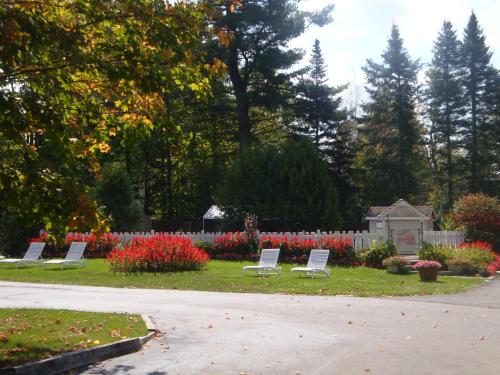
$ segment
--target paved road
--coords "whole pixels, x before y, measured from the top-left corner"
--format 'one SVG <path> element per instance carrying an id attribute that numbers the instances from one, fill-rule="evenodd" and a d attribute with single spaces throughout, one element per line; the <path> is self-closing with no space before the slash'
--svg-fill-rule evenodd
<path id="1" fill-rule="evenodd" d="M 500 281 L 494 281 L 487 286 L 461 295 L 399 299 L 272 295 L 130 289 L 0 282 L 0 307 L 35 307 L 64 308 L 94 311 L 144 313 L 150 315 L 164 335 L 152 341 L 140 352 L 106 361 L 96 366 L 81 370 L 81 374 L 123 375 L 146 374 L 150 375 L 179 374 L 343 374 L 381 374 L 385 375 L 418 374 L 483 374 L 499 374 L 498 351 L 500 344 Z"/>

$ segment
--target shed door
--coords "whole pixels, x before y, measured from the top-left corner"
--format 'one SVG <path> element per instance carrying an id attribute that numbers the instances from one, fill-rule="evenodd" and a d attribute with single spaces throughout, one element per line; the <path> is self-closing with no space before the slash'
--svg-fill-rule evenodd
<path id="1" fill-rule="evenodd" d="M 392 239 L 398 250 L 401 255 L 415 255 L 420 248 L 421 244 L 420 245 L 421 234 L 420 223 L 410 222 L 405 223 L 401 222 L 394 226 L 397 228 L 392 227 Z"/>

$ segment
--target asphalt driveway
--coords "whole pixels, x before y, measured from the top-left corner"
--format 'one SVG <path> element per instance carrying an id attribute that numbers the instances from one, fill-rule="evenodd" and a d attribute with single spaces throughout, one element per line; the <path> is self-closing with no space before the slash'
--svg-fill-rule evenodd
<path id="1" fill-rule="evenodd" d="M 164 334 L 148 343 L 142 351 L 113 359 L 80 371 L 81 374 L 147 374 L 151 375 L 172 374 L 381 374 L 500 374 L 500 368 L 496 359 L 500 345 L 500 281 L 492 281 L 488 285 L 460 295 L 407 298 L 372 298 L 303 296 L 152 290 L 0 282 L 0 307 L 23 307 L 62 308 L 93 311 L 142 313 L 149 315 Z"/>

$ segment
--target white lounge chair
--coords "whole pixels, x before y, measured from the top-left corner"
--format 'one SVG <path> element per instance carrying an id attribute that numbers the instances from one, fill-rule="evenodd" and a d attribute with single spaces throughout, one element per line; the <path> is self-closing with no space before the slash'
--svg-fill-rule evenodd
<path id="1" fill-rule="evenodd" d="M 85 260 L 83 256 L 84 251 L 87 244 L 86 242 L 72 242 L 68 251 L 66 255 L 65 259 L 54 259 L 47 261 L 43 262 L 43 266 L 51 264 L 60 264 L 62 270 L 65 265 L 78 265 L 82 267 L 85 266 Z"/>
<path id="2" fill-rule="evenodd" d="M 293 272 L 305 272 L 309 276 L 313 277 L 318 274 L 322 274 L 326 276 L 330 276 L 330 270 L 326 267 L 330 251 L 330 250 L 313 249 L 310 254 L 307 265 L 306 267 L 296 267 L 291 269 L 291 276 Z"/>
<path id="3" fill-rule="evenodd" d="M 254 271 L 260 275 L 277 275 L 281 273 L 281 267 L 277 267 L 278 257 L 279 259 L 279 253 L 280 249 L 262 249 L 260 257 L 259 264 L 255 266 L 246 266 L 242 267 L 242 273 L 249 270 Z"/>
<path id="4" fill-rule="evenodd" d="M 46 244 L 45 242 L 31 242 L 29 247 L 22 259 L 18 258 L 12 258 L 0 259 L 0 264 L 4 263 L 7 264 L 16 264 L 16 269 L 21 265 L 37 264 L 38 266 L 41 262 L 41 254 Z"/>

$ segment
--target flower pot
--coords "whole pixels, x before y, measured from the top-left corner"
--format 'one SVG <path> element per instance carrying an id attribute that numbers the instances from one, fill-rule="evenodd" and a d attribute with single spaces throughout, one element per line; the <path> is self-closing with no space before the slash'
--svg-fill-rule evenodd
<path id="1" fill-rule="evenodd" d="M 465 266 L 462 264 L 450 264 L 448 265 L 448 269 L 452 274 L 456 275 L 460 275 L 463 274 L 465 270 Z"/>
<path id="2" fill-rule="evenodd" d="M 399 273 L 399 267 L 396 265 L 390 265 L 388 266 L 387 267 L 387 272 L 392 273 Z"/>
<path id="3" fill-rule="evenodd" d="M 418 269 L 420 277 L 420 280 L 424 282 L 429 282 L 436 281 L 439 270 L 438 268 L 421 268 L 419 269 Z"/>

